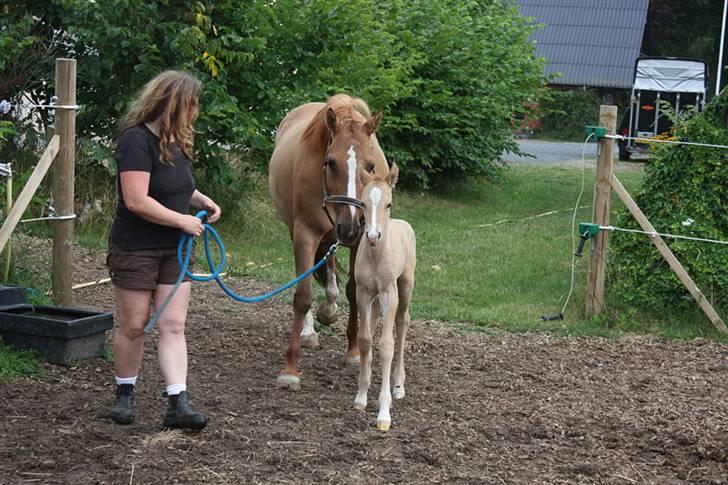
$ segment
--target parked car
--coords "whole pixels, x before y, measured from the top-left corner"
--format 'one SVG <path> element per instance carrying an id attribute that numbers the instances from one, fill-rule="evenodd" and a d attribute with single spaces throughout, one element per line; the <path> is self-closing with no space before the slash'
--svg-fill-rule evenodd
<path id="1" fill-rule="evenodd" d="M 661 102 L 667 102 L 678 112 L 693 106 L 702 111 L 704 107 L 708 90 L 708 73 L 706 64 L 703 60 L 667 57 L 646 57 L 636 59 L 634 79 L 629 106 L 626 108 L 617 131 L 622 136 L 647 140 L 662 137 L 669 137 L 672 126 L 671 120 L 661 112 Z M 620 160 L 629 160 L 632 154 L 644 152 L 650 142 L 627 139 L 618 142 Z"/>

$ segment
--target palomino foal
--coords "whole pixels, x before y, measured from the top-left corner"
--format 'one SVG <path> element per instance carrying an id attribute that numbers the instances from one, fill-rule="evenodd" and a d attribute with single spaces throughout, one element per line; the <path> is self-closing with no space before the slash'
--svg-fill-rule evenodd
<path id="1" fill-rule="evenodd" d="M 416 245 L 414 232 L 410 224 L 403 220 L 389 218 L 392 204 L 392 190 L 396 183 L 399 171 L 397 165 L 393 164 L 386 179 L 363 171 L 361 176 L 365 185 L 361 199 L 366 226 L 356 256 L 355 276 L 359 317 L 358 344 L 361 358 L 357 393 L 354 403 L 355 408 L 365 410 L 367 403 L 367 394 L 371 379 L 372 337 L 378 314 L 377 299 L 383 318 L 383 326 L 380 342 L 380 357 L 382 369 L 382 383 L 379 398 L 379 411 L 377 419 L 377 428 L 384 431 L 389 430 L 391 423 L 390 408 L 392 400 L 390 389 L 390 374 L 395 346 L 393 328 L 396 322 L 396 342 L 397 360 L 394 372 L 394 399 L 402 399 L 405 394 L 404 348 L 406 333 L 410 322 L 409 307 L 413 289 L 416 260 Z"/>

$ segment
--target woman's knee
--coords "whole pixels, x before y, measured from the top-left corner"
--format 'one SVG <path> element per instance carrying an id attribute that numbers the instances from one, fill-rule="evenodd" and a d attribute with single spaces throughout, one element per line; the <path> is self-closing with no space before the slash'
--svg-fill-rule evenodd
<path id="1" fill-rule="evenodd" d="M 120 322 L 118 330 L 123 336 L 130 340 L 134 340 L 139 339 L 144 337 L 144 326 L 146 322 L 141 320 L 133 321 L 128 320 Z"/>
<path id="2" fill-rule="evenodd" d="M 160 334 L 173 335 L 183 335 L 185 330 L 185 320 L 181 318 L 175 318 L 173 315 L 165 319 L 163 315 L 158 322 L 158 327 Z"/>

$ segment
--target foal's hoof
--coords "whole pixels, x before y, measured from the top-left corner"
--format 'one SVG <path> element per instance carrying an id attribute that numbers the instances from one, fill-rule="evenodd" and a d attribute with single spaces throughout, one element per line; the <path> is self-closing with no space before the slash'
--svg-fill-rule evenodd
<path id="1" fill-rule="evenodd" d="M 395 386 L 393 390 L 393 395 L 394 399 L 401 399 L 405 397 L 405 388 L 402 386 Z"/>
<path id="2" fill-rule="evenodd" d="M 299 391 L 301 388 L 300 383 L 300 379 L 298 376 L 287 374 L 279 374 L 276 380 L 278 387 L 284 387 L 292 391 Z"/>
<path id="3" fill-rule="evenodd" d="M 380 421 L 378 420 L 376 425 L 378 430 L 383 431 L 387 431 L 390 429 L 391 425 L 391 421 Z"/>
<path id="4" fill-rule="evenodd" d="M 333 326 L 337 322 L 338 316 L 338 309 L 336 304 L 328 306 L 322 304 L 317 308 L 316 318 L 319 323 L 325 326 Z"/>
<path id="5" fill-rule="evenodd" d="M 317 333 L 312 333 L 305 335 L 301 335 L 301 346 L 309 348 L 319 348 L 319 338 Z"/>

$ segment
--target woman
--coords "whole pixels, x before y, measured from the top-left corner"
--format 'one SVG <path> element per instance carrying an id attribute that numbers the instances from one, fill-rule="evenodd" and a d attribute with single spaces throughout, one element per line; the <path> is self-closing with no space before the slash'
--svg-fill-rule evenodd
<path id="1" fill-rule="evenodd" d="M 170 293 L 179 275 L 180 268 L 175 254 L 182 232 L 198 237 L 203 231 L 202 220 L 190 214 L 190 209 L 208 211 L 207 223 L 217 221 L 221 214 L 219 206 L 211 199 L 196 189 L 191 170 L 194 131 L 192 127 L 198 115 L 201 82 L 185 72 L 167 71 L 157 76 L 146 85 L 124 119 L 115 154 L 118 166 L 118 202 L 116 214 L 110 230 L 110 242 L 107 260 L 116 298 L 118 321 L 113 343 L 114 370 L 116 382 L 116 399 L 111 412 L 112 419 L 119 424 L 133 423 L 134 388 L 142 362 L 144 343 L 144 327 L 150 316 L 150 302 L 160 305 Z M 157 356 L 169 400 L 169 406 L 163 422 L 165 428 L 203 429 L 208 418 L 190 407 L 186 384 L 188 361 L 184 330 L 192 282 L 187 279 L 179 287 L 158 321 L 159 336 Z"/>

